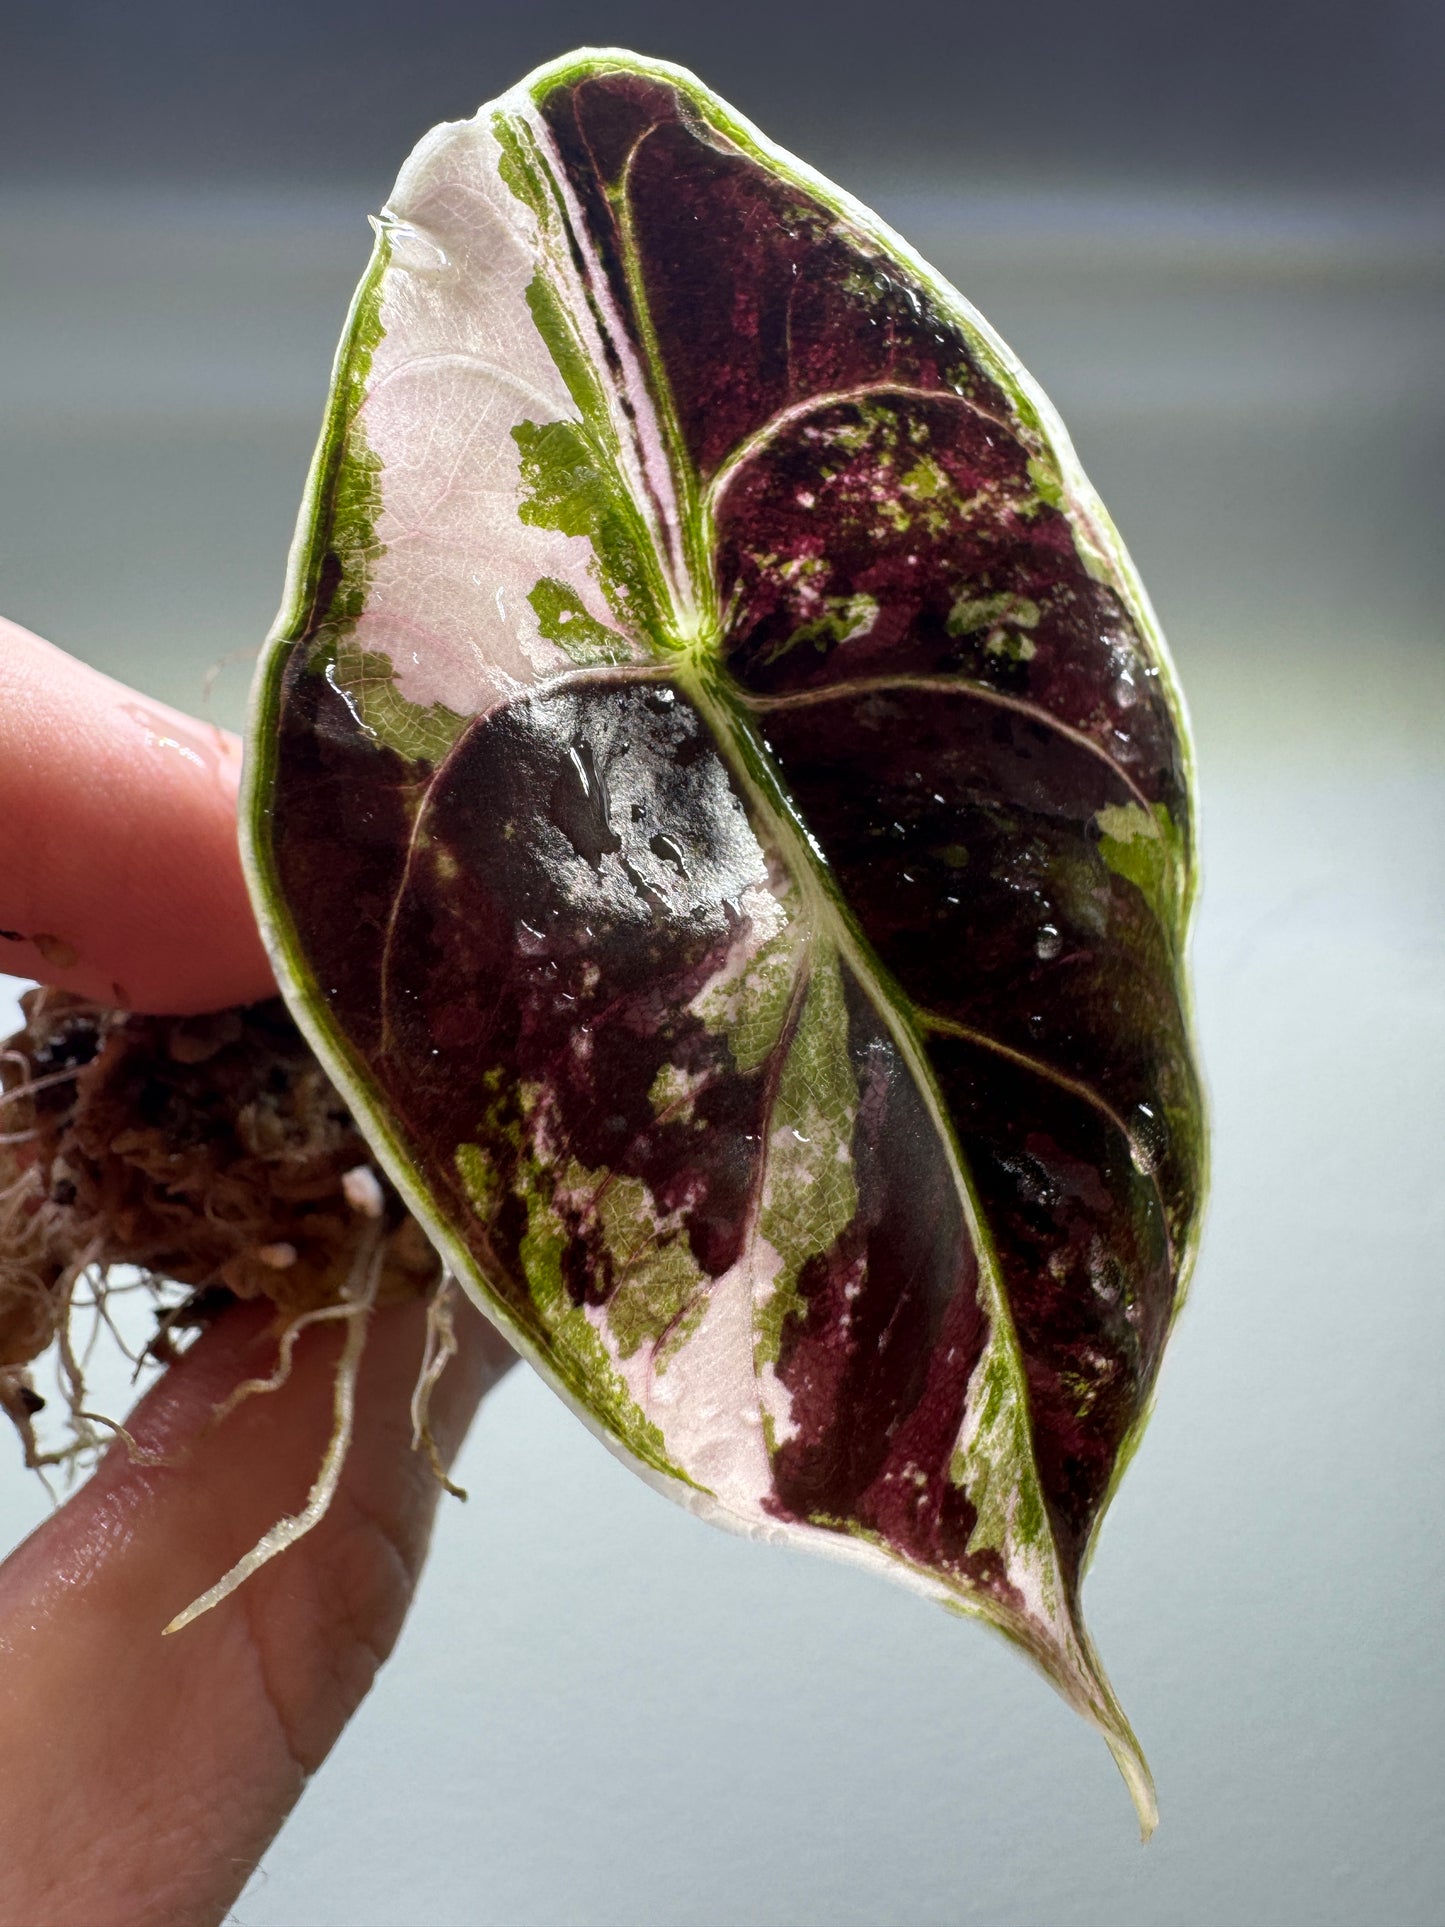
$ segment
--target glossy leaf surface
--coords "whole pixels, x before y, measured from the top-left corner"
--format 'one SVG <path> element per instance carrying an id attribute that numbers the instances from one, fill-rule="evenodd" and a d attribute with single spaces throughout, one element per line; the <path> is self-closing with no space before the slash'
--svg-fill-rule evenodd
<path id="1" fill-rule="evenodd" d="M 296 1012 L 459 1277 L 575 1407 L 654 1484 L 718 1523 L 855 1558 L 988 1619 L 1023 1646 L 1107 1735 L 1149 1825 L 1149 1778 L 1081 1627 L 1077 1594 L 1094 1527 L 1142 1422 L 1195 1239 L 1203 1140 L 1180 973 L 1193 876 L 1188 757 L 1166 657 L 1130 567 L 1046 402 L 977 315 L 874 219 L 747 127 L 687 75 L 624 55 L 584 54 L 542 71 L 471 121 L 435 129 L 402 171 L 344 342 L 281 619 L 260 678 L 250 778 L 250 863 L 260 911 Z"/>

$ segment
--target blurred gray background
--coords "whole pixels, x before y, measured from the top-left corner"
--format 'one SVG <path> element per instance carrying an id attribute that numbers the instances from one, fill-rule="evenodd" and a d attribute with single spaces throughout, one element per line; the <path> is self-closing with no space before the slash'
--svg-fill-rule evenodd
<path id="1" fill-rule="evenodd" d="M 1445 9 L 1427 0 L 1337 4 L 843 3 L 445 5 L 444 0 L 5 3 L 0 28 L 0 608 L 86 658 L 192 710 L 224 657 L 211 713 L 239 721 L 252 652 L 271 618 L 337 333 L 370 245 L 366 225 L 412 141 L 575 43 L 624 44 L 679 60 L 890 218 L 990 316 L 1056 399 L 1154 594 L 1192 701 L 1203 785 L 1206 886 L 1196 941 L 1199 1019 L 1216 1123 L 1215 1196 L 1192 1304 L 1178 1331 L 1151 1434 L 1114 1508 L 1087 1591 L 1093 1629 L 1159 1776 L 1163 1825 L 1142 1852 L 1106 1751 L 1001 1643 L 857 1574 L 712 1535 L 631 1480 L 532 1378 L 518 1372 L 486 1409 L 461 1468 L 472 1502 L 444 1511 L 430 1573 L 397 1657 L 235 1911 L 242 1927 L 682 1927 L 946 1927 L 1184 1927 L 1438 1923 L 1445 1901 L 1441 1755 L 1445 1305 L 1445 549 L 1440 530 L 1445 409 Z M 0 1467 L 0 1544 L 15 1540 L 45 1503 L 16 1466 Z"/>

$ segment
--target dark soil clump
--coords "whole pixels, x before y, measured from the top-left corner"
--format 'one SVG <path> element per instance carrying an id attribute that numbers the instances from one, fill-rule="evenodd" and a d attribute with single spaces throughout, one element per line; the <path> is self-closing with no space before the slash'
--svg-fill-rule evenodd
<path id="1" fill-rule="evenodd" d="M 163 1019 L 108 1010 L 49 988 L 24 997 L 25 1026 L 0 1049 L 0 1401 L 35 1454 L 30 1421 L 40 1402 L 26 1368 L 53 1344 L 65 1345 L 72 1293 L 78 1278 L 125 1265 L 190 1288 L 189 1296 L 160 1313 L 152 1352 L 164 1360 L 176 1332 L 202 1323 L 233 1298 L 269 1298 L 282 1325 L 344 1299 L 361 1229 L 382 1240 L 376 1301 L 434 1292 L 441 1268 L 422 1230 L 377 1166 L 342 1101 L 279 1000 L 197 1017 Z"/>

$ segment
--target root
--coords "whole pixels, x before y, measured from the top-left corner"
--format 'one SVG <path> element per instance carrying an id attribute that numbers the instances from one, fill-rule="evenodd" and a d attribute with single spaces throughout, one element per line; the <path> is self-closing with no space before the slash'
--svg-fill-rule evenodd
<path id="1" fill-rule="evenodd" d="M 425 1342 L 422 1362 L 411 1399 L 412 1449 L 423 1451 L 438 1482 L 451 1495 L 465 1502 L 468 1493 L 448 1477 L 429 1424 L 430 1402 L 436 1386 L 447 1366 L 458 1350 L 453 1309 L 454 1280 L 445 1273 L 428 1303 Z"/>
<path id="2" fill-rule="evenodd" d="M 195 1331 L 236 1298 L 261 1298 L 274 1304 L 282 1330 L 343 1306 L 359 1218 L 382 1227 L 382 1300 L 428 1295 L 440 1278 L 440 1265 L 394 1189 L 377 1174 L 350 1114 L 279 1002 L 185 1019 L 136 1017 L 50 990 L 35 990 L 23 999 L 26 1027 L 0 1048 L 0 1406 L 19 1429 L 26 1463 L 84 1465 L 105 1442 L 86 1409 L 86 1363 L 114 1291 L 139 1288 L 156 1302 L 157 1330 L 139 1349 L 146 1362 L 171 1363 L 179 1334 Z M 54 1359 L 70 1435 L 63 1445 L 41 1446 L 20 1374 L 48 1353 Z M 140 1271 L 138 1286 L 114 1276 L 122 1265 Z M 97 1321 L 88 1336 L 75 1318 L 87 1310 Z"/>
<path id="3" fill-rule="evenodd" d="M 73 1348 L 72 1317 L 75 1289 L 81 1278 L 94 1265 L 99 1254 L 99 1241 L 93 1239 L 88 1247 L 65 1271 L 57 1294 L 58 1308 L 56 1339 L 62 1372 L 72 1412 L 79 1421 L 86 1391 L 83 1363 Z"/>
<path id="4" fill-rule="evenodd" d="M 355 1279 L 344 1306 L 335 1309 L 349 1321 L 346 1338 L 335 1373 L 332 1433 L 317 1476 L 301 1511 L 280 1520 L 220 1579 L 162 1629 L 166 1635 L 178 1633 L 221 1602 L 265 1564 L 302 1538 L 325 1518 L 337 1490 L 354 1428 L 356 1386 L 363 1357 L 370 1315 L 375 1305 L 382 1273 L 382 1240 L 379 1226 L 363 1236 L 356 1256 Z"/>
<path id="5" fill-rule="evenodd" d="M 234 1410 L 251 1397 L 270 1394 L 280 1390 L 288 1381 L 292 1370 L 296 1345 L 303 1330 L 319 1323 L 340 1320 L 356 1320 L 356 1306 L 348 1301 L 302 1313 L 285 1325 L 280 1333 L 277 1364 L 267 1377 L 249 1379 L 237 1386 L 212 1412 L 205 1427 L 206 1432 L 214 1431 Z"/>
<path id="6" fill-rule="evenodd" d="M 169 1464 L 177 1459 L 147 1452 L 122 1424 L 90 1408 L 85 1377 L 102 1330 L 139 1375 L 175 1362 L 183 1342 L 236 1300 L 260 1298 L 275 1306 L 280 1349 L 272 1372 L 237 1386 L 208 1417 L 208 1433 L 245 1402 L 286 1384 L 301 1333 L 314 1324 L 343 1320 L 347 1328 L 336 1377 L 332 1436 L 304 1508 L 276 1525 L 243 1560 L 165 1630 L 178 1631 L 320 1522 L 334 1496 L 353 1431 L 357 1379 L 371 1312 L 377 1304 L 421 1296 L 427 1303 L 426 1345 L 411 1399 L 412 1442 L 446 1490 L 465 1497 L 447 1476 L 427 1418 L 435 1386 L 457 1348 L 454 1288 L 396 1191 L 377 1171 L 350 1114 L 279 1002 L 185 1019 L 138 1017 L 39 988 L 24 997 L 25 1029 L 0 1047 L 0 1410 L 19 1435 L 25 1465 L 41 1476 L 59 1466 L 71 1479 L 117 1437 L 138 1464 Z M 128 1345 L 111 1314 L 109 1298 L 140 1291 L 153 1302 L 156 1328 L 147 1342 Z M 46 1406 L 30 1370 L 38 1362 L 53 1370 L 66 1432 L 56 1444 L 36 1430 Z"/>
<path id="7" fill-rule="evenodd" d="M 148 1467 L 171 1467 L 183 1462 L 184 1454 L 166 1454 L 155 1452 L 140 1445 L 131 1432 L 121 1423 L 99 1413 L 91 1412 L 77 1412 L 74 1418 L 92 1426 L 100 1426 L 120 1440 L 125 1446 L 132 1463 Z"/>
<path id="8" fill-rule="evenodd" d="M 37 1473 L 53 1501 L 56 1495 L 44 1473 L 42 1453 L 34 1429 L 35 1416 L 44 1408 L 45 1401 L 35 1390 L 31 1375 L 26 1369 L 12 1369 L 0 1373 L 0 1411 L 10 1422 L 20 1439 L 25 1467 Z"/>

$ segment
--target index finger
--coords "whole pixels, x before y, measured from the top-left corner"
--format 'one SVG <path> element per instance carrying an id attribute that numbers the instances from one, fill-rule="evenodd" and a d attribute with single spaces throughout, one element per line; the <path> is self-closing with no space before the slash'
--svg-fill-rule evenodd
<path id="1" fill-rule="evenodd" d="M 251 913 L 237 846 L 235 809 L 241 746 L 232 734 L 197 722 L 89 668 L 19 626 L 0 618 L 0 967 L 127 1009 L 182 1013 L 248 1002 L 274 994 L 274 980 Z"/>

